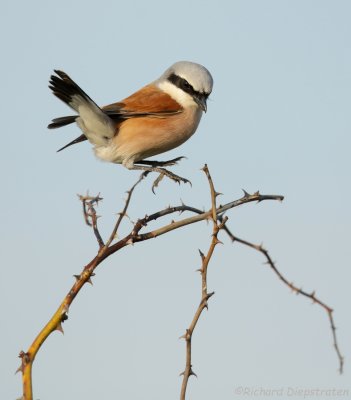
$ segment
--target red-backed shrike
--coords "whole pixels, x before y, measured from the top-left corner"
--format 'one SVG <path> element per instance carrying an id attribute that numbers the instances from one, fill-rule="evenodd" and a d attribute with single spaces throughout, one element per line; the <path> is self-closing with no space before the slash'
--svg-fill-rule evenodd
<path id="1" fill-rule="evenodd" d="M 105 161 L 122 164 L 129 169 L 135 170 L 154 171 L 167 176 L 178 182 L 187 180 L 176 175 L 161 167 L 173 165 L 183 157 L 163 162 L 145 160 L 146 158 L 160 154 L 179 146 L 191 137 L 197 129 L 203 112 L 207 110 L 206 101 L 212 90 L 213 80 L 209 71 L 202 65 L 186 61 L 182 61 L 174 64 L 163 73 L 159 79 L 147 85 L 123 100 L 100 108 L 68 75 L 61 71 L 55 70 L 56 76 L 52 74 L 49 87 L 55 95 L 79 114 L 53 119 L 48 128 L 57 128 L 76 122 L 83 134 L 59 150 L 60 151 L 74 144 L 87 140 L 93 144 L 96 156 Z"/>

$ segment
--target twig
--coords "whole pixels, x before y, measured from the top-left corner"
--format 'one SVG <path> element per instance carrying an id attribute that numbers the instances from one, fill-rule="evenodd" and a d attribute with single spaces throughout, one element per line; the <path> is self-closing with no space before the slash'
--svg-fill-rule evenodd
<path id="1" fill-rule="evenodd" d="M 106 243 L 105 248 L 106 249 L 107 249 L 115 238 L 120 225 L 123 219 L 123 218 L 128 215 L 126 213 L 130 203 L 132 195 L 137 185 L 148 175 L 148 171 L 146 171 L 142 173 L 137 181 L 131 188 L 127 193 L 127 198 L 125 202 L 125 205 L 123 209 L 119 214 L 119 216 L 114 227 L 110 236 Z"/>
<path id="2" fill-rule="evenodd" d="M 186 393 L 189 377 L 195 374 L 192 368 L 192 336 L 198 321 L 204 309 L 208 309 L 208 301 L 210 297 L 214 295 L 214 292 L 208 292 L 207 277 L 207 272 L 209 263 L 215 248 L 217 244 L 221 243 L 218 239 L 218 234 L 227 220 L 227 217 L 223 218 L 223 222 L 218 225 L 216 202 L 216 197 L 220 194 L 215 191 L 212 179 L 206 164 L 203 169 L 207 177 L 209 183 L 211 196 L 211 201 L 212 205 L 211 210 L 211 214 L 213 225 L 213 230 L 211 243 L 206 256 L 199 250 L 200 255 L 202 262 L 202 266 L 200 270 L 202 280 L 201 291 L 201 300 L 190 325 L 186 330 L 185 334 L 180 338 L 184 338 L 186 342 L 186 362 L 185 369 L 181 374 L 183 377 L 180 396 L 180 400 L 185 400 Z"/>
<path id="3" fill-rule="evenodd" d="M 86 196 L 78 195 L 78 196 L 82 203 L 83 207 L 83 213 L 84 219 L 87 225 L 92 227 L 95 236 L 98 242 L 100 249 L 104 247 L 104 243 L 99 231 L 97 224 L 98 217 L 95 209 L 94 204 L 98 205 L 98 202 L 104 200 L 100 196 L 100 194 L 92 197 L 87 194 Z"/>
<path id="4" fill-rule="evenodd" d="M 96 196 L 90 196 L 87 192 L 87 195 L 77 195 L 79 199 L 82 203 L 83 210 L 83 214 L 85 222 L 88 226 L 92 226 L 92 222 L 90 221 L 91 217 L 90 213 L 89 212 L 89 207 L 94 205 L 94 204 L 98 205 L 99 201 L 103 200 L 104 199 L 100 197 L 100 193 Z"/>
<path id="5" fill-rule="evenodd" d="M 309 293 L 289 282 L 277 268 L 274 262 L 270 256 L 268 250 L 261 245 L 257 245 L 242 239 L 236 236 L 231 232 L 227 226 L 223 228 L 229 236 L 233 242 L 237 242 L 254 249 L 262 253 L 266 259 L 266 263 L 273 271 L 281 281 L 293 291 L 297 294 L 301 294 L 303 296 L 311 299 L 313 303 L 315 303 L 322 307 L 327 313 L 329 320 L 332 333 L 333 341 L 333 346 L 335 349 L 338 358 L 339 364 L 339 373 L 342 374 L 343 372 L 344 358 L 341 353 L 338 343 L 336 333 L 336 329 L 333 316 L 333 309 L 325 303 L 320 300 L 316 295 L 315 291 Z"/>
<path id="6" fill-rule="evenodd" d="M 181 227 L 211 218 L 213 213 L 212 208 L 208 211 L 204 211 L 184 205 L 174 207 L 169 207 L 163 210 L 147 216 L 136 223 L 133 231 L 129 238 L 133 243 L 150 239 L 164 234 Z M 255 201 L 260 202 L 268 200 L 275 200 L 282 201 L 285 196 L 275 195 L 261 195 L 258 191 L 253 194 L 246 193 L 243 197 L 239 199 L 217 207 L 215 212 L 219 216 L 223 214 L 230 209 Z M 197 215 L 187 218 L 182 219 L 143 234 L 139 234 L 139 231 L 150 222 L 156 220 L 161 217 L 177 212 L 183 212 L 185 211 L 190 211 L 197 214 Z M 116 247 L 118 247 L 120 243 L 115 243 Z M 113 245 L 109 248 L 113 251 Z"/>

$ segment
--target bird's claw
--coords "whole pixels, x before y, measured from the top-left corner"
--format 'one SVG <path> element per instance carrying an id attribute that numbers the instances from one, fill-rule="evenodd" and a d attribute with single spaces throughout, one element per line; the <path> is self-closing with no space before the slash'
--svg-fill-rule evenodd
<path id="1" fill-rule="evenodd" d="M 155 188 L 158 187 L 158 186 L 161 181 L 165 176 L 177 183 L 179 184 L 182 183 L 189 183 L 191 187 L 192 185 L 191 181 L 187 179 L 170 172 L 171 171 L 165 170 L 164 169 L 165 172 L 164 173 L 160 173 L 156 180 L 153 183 L 152 187 L 152 191 L 155 195 Z"/>

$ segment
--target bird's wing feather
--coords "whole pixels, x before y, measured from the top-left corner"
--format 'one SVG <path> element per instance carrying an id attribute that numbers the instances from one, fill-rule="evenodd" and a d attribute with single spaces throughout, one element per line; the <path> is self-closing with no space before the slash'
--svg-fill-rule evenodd
<path id="1" fill-rule="evenodd" d="M 122 119 L 126 119 L 136 117 L 152 116 L 155 117 L 163 117 L 181 112 L 183 109 L 179 103 L 166 93 L 161 90 L 151 83 L 130 96 L 119 102 L 102 107 L 103 111 L 112 118 L 117 118 L 118 116 Z"/>

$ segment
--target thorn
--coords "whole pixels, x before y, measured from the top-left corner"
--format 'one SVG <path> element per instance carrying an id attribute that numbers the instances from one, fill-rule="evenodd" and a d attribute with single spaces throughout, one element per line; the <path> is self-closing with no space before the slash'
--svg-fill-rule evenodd
<path id="1" fill-rule="evenodd" d="M 260 195 L 259 191 L 255 191 L 257 192 L 254 192 L 253 196 L 260 196 Z"/>
<path id="2" fill-rule="evenodd" d="M 68 314 L 69 308 L 69 307 L 67 304 L 63 307 L 61 315 L 62 314 Z"/>
<path id="3" fill-rule="evenodd" d="M 196 272 L 200 272 L 202 274 L 203 273 L 203 269 L 201 268 L 198 269 L 194 271 Z"/>
<path id="4" fill-rule="evenodd" d="M 23 373 L 24 371 L 24 367 L 30 360 L 28 353 L 26 353 L 22 350 L 21 350 L 18 356 L 18 358 L 21 358 L 21 364 L 19 368 L 15 371 L 15 375 L 16 374 L 19 372 Z"/>
<path id="5" fill-rule="evenodd" d="M 244 193 L 244 198 L 247 198 L 251 196 L 250 194 L 243 189 L 242 190 Z"/>
<path id="6" fill-rule="evenodd" d="M 77 281 L 80 279 L 81 275 L 73 275 L 73 276 L 76 280 Z"/>
<path id="7" fill-rule="evenodd" d="M 15 372 L 15 375 L 19 372 L 23 373 L 23 367 L 21 364 L 19 368 L 18 366 L 18 368 Z"/>
<path id="8" fill-rule="evenodd" d="M 223 244 L 222 240 L 221 242 L 217 237 L 214 237 L 214 243 L 215 245 L 219 244 Z"/>
<path id="9" fill-rule="evenodd" d="M 25 365 L 26 364 L 30 361 L 28 353 L 26 353 L 22 350 L 21 350 L 18 356 L 19 359 L 20 357 L 23 361 Z"/>
<path id="10" fill-rule="evenodd" d="M 257 247 L 259 251 L 264 251 L 263 243 L 260 243 Z"/>
<path id="11" fill-rule="evenodd" d="M 64 330 L 63 330 L 61 322 L 57 325 L 56 330 L 57 330 L 63 334 L 64 334 Z"/>
<path id="12" fill-rule="evenodd" d="M 128 214 L 127 213 L 127 212 L 122 213 L 124 212 L 119 212 L 116 214 L 122 217 L 124 217 L 130 220 L 130 218 Z"/>
<path id="13" fill-rule="evenodd" d="M 191 367 L 189 376 L 193 376 L 192 375 L 196 377 L 197 379 L 197 375 L 192 369 Z"/>
<path id="14" fill-rule="evenodd" d="M 221 195 L 223 195 L 223 193 L 215 191 L 214 192 L 215 197 L 217 197 Z"/>
<path id="15" fill-rule="evenodd" d="M 202 262 L 205 258 L 205 256 L 200 249 L 198 249 L 200 256 L 202 260 Z"/>
<path id="16" fill-rule="evenodd" d="M 180 337 L 178 338 L 181 339 L 189 340 L 191 336 L 189 333 L 189 329 L 187 328 L 185 333 Z"/>
<path id="17" fill-rule="evenodd" d="M 185 372 L 186 371 L 184 371 L 180 373 L 179 376 L 184 376 Z"/>
<path id="18" fill-rule="evenodd" d="M 186 332 L 184 335 L 184 339 L 187 341 L 191 340 L 191 334 L 188 328 L 187 327 Z"/>
<path id="19" fill-rule="evenodd" d="M 223 229 L 225 225 L 229 218 L 227 217 L 229 216 L 224 216 L 222 219 L 222 220 L 219 226 L 219 229 Z"/>
<path id="20" fill-rule="evenodd" d="M 129 240 L 125 243 L 128 245 L 133 245 L 134 243 L 132 238 L 128 239 Z"/>

